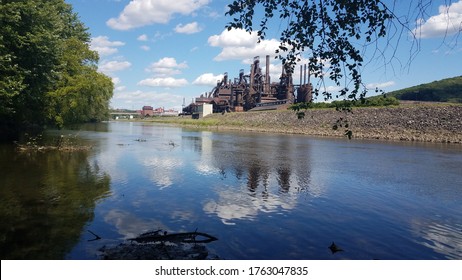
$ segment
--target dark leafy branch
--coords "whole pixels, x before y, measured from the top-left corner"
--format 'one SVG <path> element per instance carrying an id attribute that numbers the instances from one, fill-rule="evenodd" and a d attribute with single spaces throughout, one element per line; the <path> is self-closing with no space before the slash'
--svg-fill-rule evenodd
<path id="1" fill-rule="evenodd" d="M 285 28 L 280 32 L 280 44 L 277 55 L 286 67 L 288 72 L 292 72 L 302 53 L 309 53 L 309 65 L 310 71 L 313 76 L 322 80 L 326 77 L 335 82 L 336 86 L 342 86 L 339 96 L 355 99 L 364 96 L 366 92 L 362 82 L 361 71 L 363 60 L 359 42 L 370 43 L 378 38 L 386 36 L 388 21 L 394 17 L 391 12 L 380 0 L 357 0 L 353 1 L 335 0 L 286 0 L 282 1 L 270 0 L 258 0 L 254 1 L 236 0 L 229 7 L 228 15 L 235 18 L 227 25 L 227 29 L 240 28 L 250 32 L 254 31 L 255 11 L 261 6 L 264 11 L 258 27 L 256 31 L 260 40 L 265 39 L 269 26 L 269 19 L 278 17 L 285 24 Z M 325 90 L 316 89 L 317 94 L 321 93 L 327 98 L 333 97 Z"/>
<path id="2" fill-rule="evenodd" d="M 409 65 L 420 49 L 419 32 L 417 22 L 421 19 L 429 16 L 427 12 L 434 1 L 430 0 L 413 0 L 405 2 L 400 2 L 396 0 L 336 0 L 234 0 L 228 7 L 227 15 L 231 16 L 231 21 L 226 25 L 228 29 L 237 28 L 257 33 L 260 41 L 265 39 L 270 31 L 271 22 L 280 27 L 278 33 L 280 45 L 276 55 L 286 65 L 288 73 L 293 71 L 294 67 L 303 55 L 308 57 L 310 72 L 319 82 L 314 91 L 315 96 L 322 95 L 326 99 L 333 98 L 332 93 L 327 90 L 325 79 L 331 79 L 339 89 L 338 97 L 353 99 L 360 99 L 365 96 L 367 89 L 362 80 L 362 70 L 365 64 L 382 57 L 384 66 L 389 65 L 394 69 L 392 62 L 396 61 L 403 66 L 397 55 L 397 50 L 403 39 L 411 38 L 408 62 L 404 65 Z M 372 49 L 372 55 L 365 60 L 366 49 Z M 449 7 L 451 0 L 445 0 L 444 4 Z"/>

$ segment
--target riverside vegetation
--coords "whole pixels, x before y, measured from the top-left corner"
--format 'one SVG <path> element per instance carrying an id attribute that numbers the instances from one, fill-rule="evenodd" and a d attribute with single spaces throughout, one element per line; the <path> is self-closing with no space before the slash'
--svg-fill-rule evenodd
<path id="1" fill-rule="evenodd" d="M 111 78 L 97 71 L 99 57 L 97 52 L 89 49 L 90 34 L 70 5 L 63 0 L 25 0 L 21 1 L 2 1 L 0 5 L 0 20 L 1 24 L 0 49 L 0 140 L 12 141 L 17 140 L 25 133 L 41 133 L 46 126 L 60 127 L 74 123 L 95 122 L 107 119 L 109 108 L 109 101 L 112 97 L 114 87 Z"/>

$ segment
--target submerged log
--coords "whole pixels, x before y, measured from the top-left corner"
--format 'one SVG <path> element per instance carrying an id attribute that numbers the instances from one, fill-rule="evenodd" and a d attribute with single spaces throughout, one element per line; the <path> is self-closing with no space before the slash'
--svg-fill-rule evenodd
<path id="1" fill-rule="evenodd" d="M 146 233 L 139 236 L 135 238 L 127 239 L 131 241 L 135 241 L 139 243 L 158 242 L 164 242 L 169 241 L 167 242 L 182 243 L 209 243 L 218 240 L 217 238 L 206 233 L 198 232 L 197 231 L 193 232 L 175 233 L 171 234 L 163 233 L 165 234 L 160 234 L 161 231 L 156 231 L 154 232 Z"/>

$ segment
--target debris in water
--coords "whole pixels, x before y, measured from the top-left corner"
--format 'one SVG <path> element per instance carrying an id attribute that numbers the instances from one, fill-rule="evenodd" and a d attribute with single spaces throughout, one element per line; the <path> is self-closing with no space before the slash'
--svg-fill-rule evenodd
<path id="1" fill-rule="evenodd" d="M 345 251 L 339 247 L 333 242 L 332 243 L 328 248 L 331 250 L 332 254 L 336 254 L 334 253 Z"/>
<path id="2" fill-rule="evenodd" d="M 87 230 L 88 232 L 92 234 L 95 238 L 87 240 L 88 241 L 93 241 L 101 239 L 101 237 L 90 230 Z"/>
<path id="3" fill-rule="evenodd" d="M 129 239 L 125 242 L 113 247 L 104 246 L 98 250 L 101 252 L 101 258 L 115 260 L 190 260 L 213 259 L 219 259 L 218 256 L 210 254 L 207 249 L 203 244 L 212 242 L 218 239 L 208 234 L 196 231 L 192 232 L 178 233 L 168 233 L 160 230 L 140 234 L 138 237 Z"/>

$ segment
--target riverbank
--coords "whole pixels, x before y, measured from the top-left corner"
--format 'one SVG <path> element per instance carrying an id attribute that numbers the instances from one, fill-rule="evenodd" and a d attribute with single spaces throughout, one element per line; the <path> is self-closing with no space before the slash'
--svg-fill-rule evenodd
<path id="1" fill-rule="evenodd" d="M 353 138 L 428 142 L 443 143 L 462 143 L 462 106 L 457 104 L 406 104 L 390 107 L 370 108 L 354 108 L 351 113 L 339 112 L 334 109 L 312 109 L 307 111 L 304 119 L 298 119 L 296 113 L 290 110 L 285 111 L 266 111 L 237 113 L 215 114 L 207 116 L 199 120 L 194 120 L 189 117 L 161 118 L 151 119 L 148 121 L 167 123 L 191 127 L 198 127 L 217 130 L 230 130 L 268 132 L 331 137 L 345 137 L 345 127 L 340 127 L 335 131 L 333 127 L 338 119 L 348 120 L 349 128 L 353 134 Z"/>

